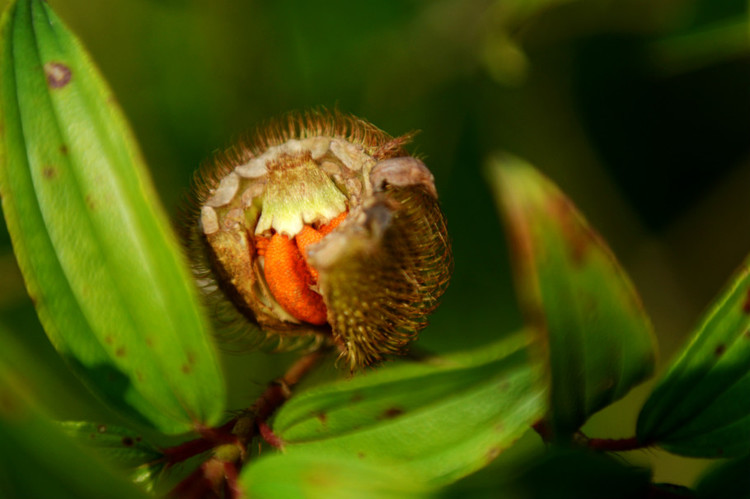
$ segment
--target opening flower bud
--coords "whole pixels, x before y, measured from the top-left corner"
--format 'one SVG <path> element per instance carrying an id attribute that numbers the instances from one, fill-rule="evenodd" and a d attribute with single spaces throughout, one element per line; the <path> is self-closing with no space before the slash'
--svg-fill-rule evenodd
<path id="1" fill-rule="evenodd" d="M 452 261 L 444 218 L 439 207 L 433 178 L 426 166 L 403 149 L 410 136 L 394 138 L 361 119 L 336 113 L 314 112 L 303 115 L 291 115 L 260 130 L 251 143 L 233 149 L 203 167 L 198 175 L 186 238 L 198 282 L 208 294 L 227 299 L 236 311 L 268 335 L 283 340 L 299 336 L 333 340 L 352 369 L 381 361 L 388 354 L 399 354 L 427 323 L 427 315 L 435 308 L 449 281 Z"/>

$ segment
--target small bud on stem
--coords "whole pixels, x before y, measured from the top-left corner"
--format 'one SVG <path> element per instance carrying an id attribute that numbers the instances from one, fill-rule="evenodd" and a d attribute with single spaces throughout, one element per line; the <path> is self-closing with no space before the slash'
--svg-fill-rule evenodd
<path id="1" fill-rule="evenodd" d="M 267 334 L 281 338 L 312 337 L 335 343 L 351 369 L 381 361 L 387 354 L 399 354 L 426 324 L 426 316 L 434 309 L 449 280 L 452 262 L 444 218 L 439 208 L 433 176 L 421 161 L 408 155 L 403 147 L 411 137 L 392 138 L 368 123 L 351 116 L 316 112 L 303 115 L 292 115 L 261 130 L 252 145 L 242 146 L 203 168 L 198 178 L 187 238 L 199 282 L 206 291 L 226 297 L 239 313 Z"/>

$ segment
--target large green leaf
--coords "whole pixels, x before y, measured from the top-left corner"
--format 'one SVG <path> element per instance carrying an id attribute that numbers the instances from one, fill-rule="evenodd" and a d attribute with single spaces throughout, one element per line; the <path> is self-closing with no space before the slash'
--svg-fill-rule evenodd
<path id="1" fill-rule="evenodd" d="M 545 392 L 539 381 L 538 371 L 529 362 L 527 351 L 528 339 L 523 335 L 516 336 L 479 350 L 435 359 L 429 362 L 388 366 L 362 377 L 341 381 L 303 393 L 295 397 L 282 408 L 273 425 L 274 430 L 281 438 L 288 453 L 303 452 L 321 455 L 339 455 L 367 463 L 384 464 L 396 467 L 416 480 L 434 485 L 453 481 L 483 466 L 508 447 L 542 416 L 545 410 Z"/>
<path id="2" fill-rule="evenodd" d="M 659 382 L 642 409 L 637 426 L 637 437 L 644 443 L 657 444 L 672 452 L 689 456 L 712 457 L 729 457 L 750 454 L 750 364 L 750 265 L 747 261 L 702 320 L 693 338 Z"/>
<path id="3" fill-rule="evenodd" d="M 750 455 L 742 458 L 721 462 L 713 467 L 703 476 L 699 480 L 695 487 L 698 499 L 750 499 Z"/>
<path id="4" fill-rule="evenodd" d="M 166 466 L 164 455 L 158 448 L 145 440 L 140 433 L 124 428 L 109 424 L 100 424 L 88 422 L 78 422 L 68 421 L 61 424 L 62 431 L 85 447 L 91 448 L 97 455 L 116 468 L 128 471 L 133 481 L 142 485 L 148 490 L 153 490 L 159 476 Z"/>
<path id="5" fill-rule="evenodd" d="M 400 499 L 430 497 L 429 490 L 426 486 L 402 471 L 394 468 L 374 465 L 339 455 L 328 455 L 300 453 L 283 455 L 276 454 L 253 463 L 244 470 L 240 478 L 240 485 L 246 496 L 255 499 L 297 498 L 304 499 L 347 499 L 351 498 L 366 499 Z"/>
<path id="6" fill-rule="evenodd" d="M 647 497 L 651 474 L 648 470 L 634 467 L 612 457 L 582 450 L 564 449 L 553 449 L 537 461 L 532 463 L 519 474 L 514 485 L 522 497 L 537 499 L 597 499 L 605 497 L 609 499 L 629 499 L 641 497 Z"/>
<path id="7" fill-rule="evenodd" d="M 51 357 L 40 356 L 38 352 L 24 342 L 19 333 L 20 328 L 15 329 L 7 328 L 5 323 L 0 323 L 0 363 L 4 363 L 7 367 L 23 375 L 28 390 L 41 405 L 52 414 L 56 416 L 62 408 L 78 411 L 85 411 L 90 408 L 80 400 L 81 395 L 85 395 L 85 391 L 80 389 L 80 385 L 75 378 L 71 377 L 64 381 L 60 379 L 64 366 L 58 365 L 56 370 L 44 361 Z M 91 400 L 91 404 L 99 405 L 96 400 Z"/>
<path id="8" fill-rule="evenodd" d="M 508 498 L 539 499 L 628 499 L 649 497 L 648 492 L 651 475 L 648 470 L 635 467 L 615 457 L 593 452 L 586 449 L 558 448 L 554 445 L 541 452 L 535 452 L 525 456 L 518 456 L 512 461 L 506 461 L 503 466 L 490 473 L 485 470 L 441 490 L 439 495 L 440 499 L 485 499 Z"/>
<path id="9" fill-rule="evenodd" d="M 69 436 L 78 441 L 83 445 L 94 449 L 97 454 L 116 465 L 126 468 L 138 467 L 143 464 L 161 459 L 164 455 L 156 447 L 143 439 L 140 433 L 124 428 L 109 424 L 67 421 L 60 423 L 60 428 Z"/>
<path id="10" fill-rule="evenodd" d="M 0 352 L 0 496 L 4 499 L 98 499 L 104 497 L 115 499 L 136 499 L 146 496 L 125 479 L 99 464 L 96 457 L 80 448 L 37 408 L 30 395 L 34 390 L 27 377 L 11 367 L 7 360 L 16 353 L 15 345 L 6 342 Z"/>
<path id="11" fill-rule="evenodd" d="M 216 421 L 225 406 L 223 377 L 178 246 L 149 179 L 133 137 L 113 97 L 82 47 L 42 0 L 20 0 L 10 6 L 3 17 L 0 62 L 0 190 L 5 218 L 27 287 L 50 340 L 93 390 L 129 415 L 169 433 L 187 432 L 195 423 L 210 424 Z"/>
<path id="12" fill-rule="evenodd" d="M 630 281 L 605 243 L 588 224 L 568 198 L 550 181 L 522 160 L 507 155 L 494 158 L 490 166 L 491 181 L 496 190 L 508 232 L 520 303 L 529 324 L 541 337 L 541 353 L 549 370 L 551 406 L 550 423 L 556 437 L 562 438 L 577 430 L 590 415 L 625 395 L 631 388 L 651 374 L 654 368 L 656 346 L 650 322 Z"/>

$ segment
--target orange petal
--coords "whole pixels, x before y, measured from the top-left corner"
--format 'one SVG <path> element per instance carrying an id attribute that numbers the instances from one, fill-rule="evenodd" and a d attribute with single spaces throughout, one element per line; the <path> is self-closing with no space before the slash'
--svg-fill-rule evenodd
<path id="1" fill-rule="evenodd" d="M 309 265 L 307 251 L 307 247 L 320 241 L 325 236 L 321 232 L 307 225 L 306 224 L 303 228 L 295 237 L 296 244 L 306 263 L 309 271 L 315 282 L 317 282 L 318 276 L 318 272 L 313 267 Z"/>
<path id="2" fill-rule="evenodd" d="M 295 237 L 296 243 L 308 266 L 309 271 L 313 278 L 315 283 L 317 283 L 318 277 L 318 273 L 316 269 L 309 264 L 307 252 L 307 247 L 312 244 L 318 243 L 323 237 L 333 231 L 348 215 L 348 211 L 344 211 L 335 218 L 331 220 L 328 224 L 322 226 L 317 230 L 307 224 L 303 228 Z"/>
<path id="3" fill-rule="evenodd" d="M 348 210 L 341 213 L 327 224 L 320 227 L 318 231 L 324 236 L 331 232 L 346 218 L 348 214 Z"/>
<path id="4" fill-rule="evenodd" d="M 310 288 L 313 283 L 313 278 L 303 257 L 295 242 L 284 235 L 274 233 L 265 250 L 264 274 L 270 290 L 277 302 L 288 312 L 298 320 L 317 325 L 325 324 L 327 320 L 327 313 L 325 305 L 321 296 Z"/>
<path id="5" fill-rule="evenodd" d="M 264 237 L 255 237 L 255 249 L 258 256 L 264 256 L 267 247 L 271 239 Z"/>

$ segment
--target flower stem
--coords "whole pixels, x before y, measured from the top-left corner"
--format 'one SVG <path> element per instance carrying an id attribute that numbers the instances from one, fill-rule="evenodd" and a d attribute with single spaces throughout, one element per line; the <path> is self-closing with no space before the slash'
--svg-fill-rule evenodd
<path id="1" fill-rule="evenodd" d="M 579 431 L 573 435 L 573 443 L 579 446 L 587 448 L 595 451 L 606 452 L 622 452 L 643 449 L 649 447 L 651 444 L 647 442 L 641 442 L 635 436 L 621 439 L 595 438 L 591 438 Z M 547 421 L 541 420 L 531 426 L 540 436 L 544 442 L 549 443 L 555 440 L 551 427 Z"/>
<path id="2" fill-rule="evenodd" d="M 172 466 L 176 464 L 208 451 L 221 444 L 231 443 L 237 439 L 230 433 L 236 423 L 236 418 L 229 421 L 220 427 L 216 428 L 202 428 L 197 431 L 202 435 L 200 437 L 169 448 L 161 449 L 164 456 L 168 467 Z"/>
<path id="3" fill-rule="evenodd" d="M 268 440 L 275 436 L 267 426 L 266 422 L 286 401 L 291 396 L 293 388 L 311 371 L 316 367 L 321 359 L 328 353 L 329 349 L 321 348 L 313 351 L 301 357 L 286 370 L 285 374 L 271 382 L 266 389 L 250 408 L 245 415 L 239 418 L 234 426 L 233 431 L 243 445 L 247 445 L 254 436 L 261 435 Z M 279 446 L 282 441 L 278 440 L 270 443 L 275 446 Z"/>
<path id="4" fill-rule="evenodd" d="M 641 442 L 635 437 L 628 437 L 630 438 L 614 439 L 588 438 L 585 445 L 592 450 L 610 452 L 619 452 L 637 450 L 648 447 L 648 445 Z"/>
<path id="5" fill-rule="evenodd" d="M 213 492 L 218 498 L 218 491 L 222 489 L 228 492 L 228 497 L 235 497 L 240 494 L 237 482 L 238 470 L 246 456 L 245 450 L 254 437 L 260 436 L 276 447 L 280 447 L 282 443 L 267 424 L 267 420 L 288 400 L 294 387 L 319 364 L 320 360 L 328 353 L 329 348 L 320 348 L 297 359 L 282 376 L 272 381 L 261 395 L 245 413 L 216 428 L 198 428 L 201 437 L 170 448 L 163 449 L 164 458 L 168 467 L 208 451 L 213 451 L 213 455 L 170 492 L 169 497 L 192 498 L 199 499 L 212 496 Z"/>

